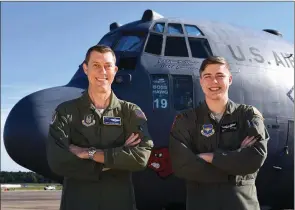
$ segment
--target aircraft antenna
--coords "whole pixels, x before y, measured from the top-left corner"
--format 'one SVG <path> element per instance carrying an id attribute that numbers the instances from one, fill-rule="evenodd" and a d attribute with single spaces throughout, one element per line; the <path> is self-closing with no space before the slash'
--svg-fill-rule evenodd
<path id="1" fill-rule="evenodd" d="M 111 24 L 110 25 L 110 31 L 114 30 L 120 27 L 122 25 L 118 24 L 120 23 L 114 22 Z"/>
<path id="2" fill-rule="evenodd" d="M 278 36 L 283 37 L 282 33 L 277 30 L 273 29 L 263 29 L 263 31 L 273 34 Z"/>

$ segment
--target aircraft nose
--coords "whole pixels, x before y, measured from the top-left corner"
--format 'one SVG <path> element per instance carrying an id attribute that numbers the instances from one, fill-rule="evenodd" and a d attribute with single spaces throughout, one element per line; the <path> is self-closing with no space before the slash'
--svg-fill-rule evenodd
<path id="1" fill-rule="evenodd" d="M 52 118 L 52 114 L 57 105 L 67 100 L 79 97 L 84 90 L 79 88 L 67 87 L 55 87 L 48 89 L 42 90 L 29 95 L 20 100 L 12 109 L 7 118 L 5 123 L 3 135 L 5 148 L 10 157 L 17 163 L 22 166 L 42 175 L 48 178 L 59 180 L 60 178 L 51 172 L 48 166 L 46 156 L 46 149 L 45 145 L 48 134 L 49 124 Z"/>

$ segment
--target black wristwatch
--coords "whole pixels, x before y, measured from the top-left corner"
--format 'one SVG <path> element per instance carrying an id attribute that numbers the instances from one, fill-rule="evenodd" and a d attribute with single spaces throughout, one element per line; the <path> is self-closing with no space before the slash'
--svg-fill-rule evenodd
<path id="1" fill-rule="evenodd" d="M 88 150 L 88 155 L 89 159 L 93 160 L 94 156 L 94 155 L 96 152 L 96 148 L 92 147 L 91 146 Z"/>

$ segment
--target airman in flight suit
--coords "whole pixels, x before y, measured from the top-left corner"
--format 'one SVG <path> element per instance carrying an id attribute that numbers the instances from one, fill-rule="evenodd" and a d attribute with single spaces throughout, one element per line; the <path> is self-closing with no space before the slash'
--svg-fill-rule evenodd
<path id="1" fill-rule="evenodd" d="M 83 209 L 92 210 L 131 210 L 135 209 L 135 201 L 131 176 L 131 172 L 145 169 L 153 146 L 153 143 L 147 129 L 147 119 L 141 109 L 135 104 L 118 99 L 111 89 L 111 84 L 117 69 L 115 65 L 115 56 L 110 48 L 103 46 L 94 46 L 88 50 L 83 67 L 89 81 L 89 89 L 79 98 L 64 102 L 57 107 L 49 130 L 49 136 L 47 144 L 47 154 L 49 166 L 53 172 L 64 177 L 62 197 L 60 210 L 79 210 Z"/>
<path id="2" fill-rule="evenodd" d="M 170 135 L 170 140 L 169 147 L 172 164 L 175 175 L 186 180 L 187 196 L 187 210 L 260 210 L 256 189 L 255 182 L 258 171 L 263 164 L 267 156 L 267 144 L 269 136 L 264 124 L 262 115 L 255 107 L 242 104 L 236 104 L 228 98 L 228 89 L 232 81 L 232 77 L 229 70 L 229 66 L 223 57 L 210 57 L 202 63 L 200 70 L 200 80 L 203 91 L 205 95 L 205 101 L 196 108 L 187 110 L 176 116 Z"/>

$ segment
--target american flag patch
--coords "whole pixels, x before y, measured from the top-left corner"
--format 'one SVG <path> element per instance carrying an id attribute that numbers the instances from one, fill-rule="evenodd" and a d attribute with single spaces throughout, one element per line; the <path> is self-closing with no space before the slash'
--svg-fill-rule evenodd
<path id="1" fill-rule="evenodd" d="M 147 120 L 147 119 L 144 113 L 142 113 L 144 112 L 139 109 L 135 109 L 135 115 L 140 118 Z"/>

